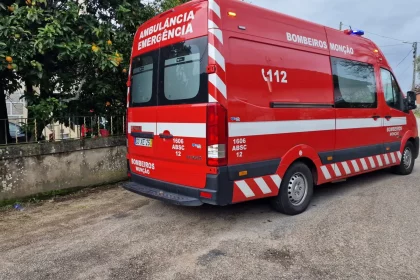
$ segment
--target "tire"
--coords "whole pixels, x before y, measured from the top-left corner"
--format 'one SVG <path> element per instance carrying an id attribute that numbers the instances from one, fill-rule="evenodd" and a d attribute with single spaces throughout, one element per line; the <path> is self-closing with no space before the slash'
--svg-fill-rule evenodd
<path id="1" fill-rule="evenodd" d="M 309 205 L 313 194 L 313 177 L 310 168 L 305 164 L 301 162 L 296 162 L 288 169 L 281 183 L 278 196 L 271 198 L 270 202 L 272 207 L 277 211 L 289 215 L 296 215 L 305 211 Z"/>
<path id="2" fill-rule="evenodd" d="M 414 151 L 414 146 L 412 142 L 408 141 L 405 146 L 403 151 L 400 165 L 393 167 L 392 171 L 397 174 L 400 175 L 408 175 L 412 173 L 414 166 L 415 162 Z"/>

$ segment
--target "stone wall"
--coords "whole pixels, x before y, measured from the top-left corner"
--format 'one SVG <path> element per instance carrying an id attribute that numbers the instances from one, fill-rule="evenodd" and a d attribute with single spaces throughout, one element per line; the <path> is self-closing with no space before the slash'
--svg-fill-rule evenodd
<path id="1" fill-rule="evenodd" d="M 106 138 L 71 140 L 59 142 L 18 145 L 0 147 L 0 200 L 17 198 L 54 190 L 60 190 L 68 188 L 83 187 L 112 183 L 126 179 L 127 173 L 125 137 L 110 137 Z"/>

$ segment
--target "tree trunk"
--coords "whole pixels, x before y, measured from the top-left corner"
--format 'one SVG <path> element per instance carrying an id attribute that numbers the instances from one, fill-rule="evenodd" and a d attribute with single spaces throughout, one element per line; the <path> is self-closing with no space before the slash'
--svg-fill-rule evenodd
<path id="1" fill-rule="evenodd" d="M 3 87 L 3 85 L 0 81 L 0 144 L 5 144 L 13 142 L 10 136 L 8 121 L 8 117 L 6 103 L 6 98 L 5 91 Z"/>

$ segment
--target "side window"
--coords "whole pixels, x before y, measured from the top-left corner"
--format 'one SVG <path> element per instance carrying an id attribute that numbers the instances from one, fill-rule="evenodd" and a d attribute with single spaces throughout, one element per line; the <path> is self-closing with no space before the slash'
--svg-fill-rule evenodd
<path id="1" fill-rule="evenodd" d="M 374 68 L 372 65 L 355 61 L 336 58 L 332 57 L 331 60 L 334 84 L 334 88 L 335 104 L 336 108 L 377 108 L 377 94 Z"/>
<path id="2" fill-rule="evenodd" d="M 381 78 L 382 86 L 386 103 L 387 103 L 387 105 L 398 110 L 402 110 L 403 106 L 403 102 L 402 95 L 401 91 L 395 78 L 390 71 L 389 71 L 385 69 L 381 68 Z"/>

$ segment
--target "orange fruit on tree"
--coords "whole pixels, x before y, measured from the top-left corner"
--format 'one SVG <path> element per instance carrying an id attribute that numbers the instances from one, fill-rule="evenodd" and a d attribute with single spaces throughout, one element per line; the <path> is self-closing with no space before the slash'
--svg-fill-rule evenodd
<path id="1" fill-rule="evenodd" d="M 127 73 L 127 69 L 126 71 L 125 67 L 122 71 L 123 73 Z"/>
<path id="2" fill-rule="evenodd" d="M 12 6 L 8 6 L 8 10 L 11 12 L 15 11 L 14 10 L 14 7 Z"/>
<path id="3" fill-rule="evenodd" d="M 12 57 L 10 56 L 6 56 L 6 61 L 10 63 L 13 61 Z"/>
<path id="4" fill-rule="evenodd" d="M 110 40 L 108 40 L 107 43 L 108 45 L 112 45 L 112 41 Z"/>
<path id="5" fill-rule="evenodd" d="M 12 70 L 13 68 L 12 64 L 8 64 L 7 69 Z"/>

